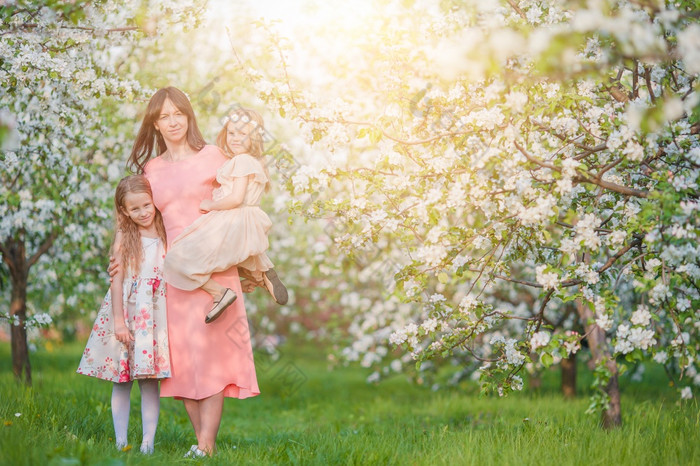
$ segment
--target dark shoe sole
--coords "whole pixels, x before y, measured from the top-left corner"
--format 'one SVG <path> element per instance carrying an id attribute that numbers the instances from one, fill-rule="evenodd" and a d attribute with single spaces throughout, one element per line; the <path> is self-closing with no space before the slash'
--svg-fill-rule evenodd
<path id="1" fill-rule="evenodd" d="M 207 315 L 205 319 L 205 323 L 210 323 L 214 321 L 220 317 L 223 313 L 237 298 L 237 294 L 232 290 L 227 288 L 224 293 L 224 294 L 220 300 L 216 302 L 214 307 Z M 231 296 L 226 296 L 230 294 Z"/>
<path id="2" fill-rule="evenodd" d="M 269 291 L 273 298 L 278 304 L 283 305 L 288 302 L 288 292 L 286 288 L 279 278 L 274 269 L 270 269 L 263 273 L 263 280 L 265 284 L 265 288 Z"/>

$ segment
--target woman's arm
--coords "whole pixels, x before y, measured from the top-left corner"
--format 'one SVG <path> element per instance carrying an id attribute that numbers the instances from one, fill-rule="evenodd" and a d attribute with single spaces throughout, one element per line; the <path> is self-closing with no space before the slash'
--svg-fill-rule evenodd
<path id="1" fill-rule="evenodd" d="M 249 182 L 249 178 L 255 175 L 249 175 L 244 177 L 236 177 L 233 182 L 231 194 L 223 198 L 216 201 L 205 199 L 200 204 L 200 210 L 204 212 L 215 210 L 227 210 L 239 207 L 243 202 L 245 198 L 247 187 Z"/>
<path id="2" fill-rule="evenodd" d="M 133 336 L 129 331 L 125 323 L 123 309 L 123 293 L 124 271 L 121 265 L 117 270 L 115 275 L 111 279 L 110 292 L 111 290 L 113 319 L 115 336 L 117 340 L 123 343 L 134 340 Z M 115 238 L 112 255 L 116 257 L 121 257 L 121 249 L 122 233 L 117 231 Z"/>

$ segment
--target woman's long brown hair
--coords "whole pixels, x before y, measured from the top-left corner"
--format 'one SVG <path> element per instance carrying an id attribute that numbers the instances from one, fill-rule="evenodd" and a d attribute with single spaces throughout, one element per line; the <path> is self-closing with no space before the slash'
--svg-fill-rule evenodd
<path id="1" fill-rule="evenodd" d="M 264 172 L 269 179 L 265 186 L 265 192 L 269 191 L 270 187 L 270 178 L 267 166 L 263 159 L 264 155 L 264 140 L 263 135 L 265 131 L 264 122 L 260 114 L 253 110 L 240 107 L 235 109 L 226 117 L 224 126 L 219 133 L 216 140 L 217 145 L 227 156 L 231 158 L 235 156 L 228 148 L 227 140 L 228 124 L 239 125 L 244 125 L 249 124 L 253 126 L 253 130 L 249 135 L 251 146 L 249 154 L 257 159 L 262 166 Z"/>
<path id="2" fill-rule="evenodd" d="M 206 144 L 197 124 L 193 109 L 187 96 L 180 90 L 172 86 L 160 89 L 152 96 L 147 106 L 145 115 L 138 133 L 127 165 L 128 169 L 137 174 L 143 173 L 145 166 L 152 156 L 154 148 L 157 144 L 158 156 L 167 150 L 163 137 L 155 128 L 154 124 L 159 117 L 166 99 L 170 99 L 175 106 L 188 117 L 188 129 L 186 134 L 187 142 L 191 147 L 199 152 Z"/>
<path id="3" fill-rule="evenodd" d="M 115 208 L 116 228 L 122 232 L 122 239 L 119 252 L 122 267 L 126 275 L 131 273 L 138 274 L 144 257 L 140 233 L 138 227 L 126 213 L 124 201 L 125 196 L 130 193 L 146 193 L 152 198 L 152 192 L 150 184 L 144 175 L 133 175 L 123 178 L 117 185 L 114 198 Z M 154 221 L 159 238 L 166 246 L 166 233 L 160 211 L 157 208 Z"/>

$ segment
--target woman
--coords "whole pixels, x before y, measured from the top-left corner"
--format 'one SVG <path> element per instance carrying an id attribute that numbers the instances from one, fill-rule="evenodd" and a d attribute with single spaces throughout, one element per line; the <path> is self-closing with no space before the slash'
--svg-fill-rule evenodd
<path id="1" fill-rule="evenodd" d="M 211 296 L 201 289 L 185 291 L 167 285 L 167 312 L 171 357 L 172 377 L 161 382 L 161 396 L 182 399 L 199 443 L 190 449 L 192 455 L 213 454 L 222 413 L 224 397 L 245 398 L 259 395 L 247 320 L 243 299 L 237 299 L 219 319 L 208 325 L 204 323 L 204 315 L 213 305 Z M 202 200 L 210 199 L 217 169 L 228 160 L 216 146 L 206 144 L 198 128 L 191 104 L 183 92 L 173 87 L 167 87 L 156 92 L 149 101 L 146 112 L 129 160 L 130 168 L 138 173 L 144 173 L 151 183 L 155 205 L 161 211 L 169 243 L 202 214 L 199 209 Z M 211 277 L 241 296 L 241 284 L 237 269 L 234 267 Z M 159 155 L 152 158 L 154 149 Z"/>

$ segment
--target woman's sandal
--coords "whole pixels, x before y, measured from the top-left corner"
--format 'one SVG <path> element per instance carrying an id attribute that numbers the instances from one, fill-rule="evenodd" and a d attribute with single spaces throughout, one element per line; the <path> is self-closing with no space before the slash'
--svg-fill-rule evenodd
<path id="1" fill-rule="evenodd" d="M 198 448 L 198 445 L 192 445 L 190 449 L 184 456 L 184 458 L 197 458 L 206 456 L 206 452 L 203 451 Z"/>
<path id="2" fill-rule="evenodd" d="M 288 302 L 288 292 L 286 288 L 279 278 L 274 269 L 270 269 L 262 273 L 262 275 L 265 287 L 272 296 L 273 298 L 278 304 L 283 305 Z"/>
<path id="3" fill-rule="evenodd" d="M 205 319 L 205 323 L 210 323 L 217 319 L 223 313 L 225 309 L 229 306 L 237 299 L 237 295 L 232 289 L 226 288 L 222 296 L 219 300 L 214 302 L 214 306 L 210 312 L 207 315 Z"/>

